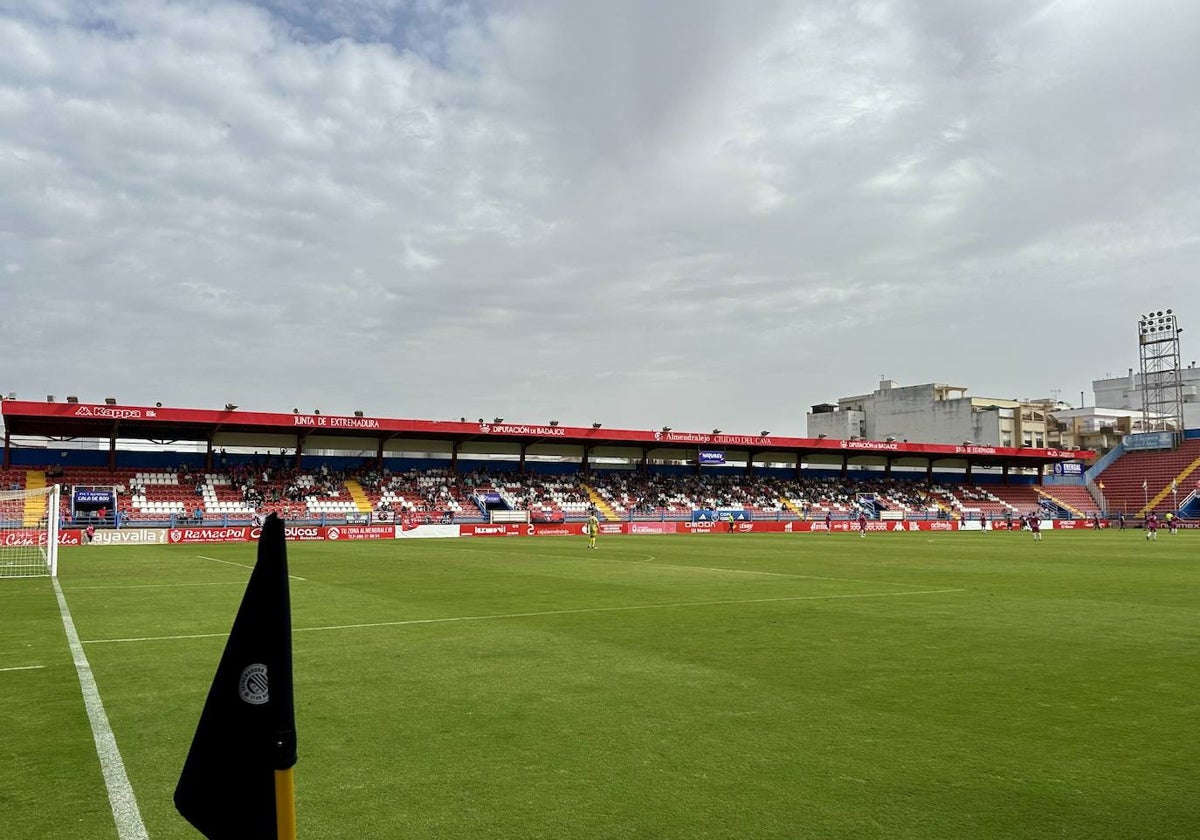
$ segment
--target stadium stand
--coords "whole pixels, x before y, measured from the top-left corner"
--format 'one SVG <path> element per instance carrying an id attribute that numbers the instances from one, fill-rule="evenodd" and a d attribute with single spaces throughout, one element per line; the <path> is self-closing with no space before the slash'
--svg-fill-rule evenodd
<path id="1" fill-rule="evenodd" d="M 1200 465 L 1200 440 L 1184 440 L 1178 449 L 1171 451 L 1135 451 L 1123 453 L 1098 476 L 1097 483 L 1104 496 L 1110 515 L 1120 511 L 1128 515 L 1141 516 L 1145 514 L 1148 500 L 1159 510 L 1169 509 L 1174 505 L 1171 491 L 1172 479 L 1178 480 L 1180 500 L 1194 488 Z"/>
<path id="2" fill-rule="evenodd" d="M 323 465 L 301 470 L 280 460 L 227 464 L 219 469 L 63 467 L 0 470 L 0 488 L 22 488 L 40 482 L 58 482 L 67 487 L 112 488 L 123 523 L 164 523 L 245 524 L 257 513 L 276 512 L 292 521 L 337 522 L 407 518 L 417 522 L 485 522 L 490 508 L 528 513 L 532 521 L 580 521 L 594 510 L 605 520 L 691 519 L 696 511 L 745 511 L 755 519 L 853 519 L 862 508 L 870 518 L 1006 518 L 1041 510 L 1048 516 L 1089 519 L 1104 512 L 1083 485 L 969 484 L 942 480 L 929 484 L 924 475 L 898 478 L 860 471 L 845 475 L 816 473 L 799 478 L 776 475 L 643 473 L 627 470 L 596 470 L 583 474 L 548 474 L 489 471 L 487 467 L 456 473 L 444 467 L 392 471 L 371 461 L 340 470 Z M 1175 452 L 1126 453 L 1101 474 L 1110 515 L 1138 516 L 1144 504 L 1141 482 L 1147 480 L 1146 498 L 1168 493 L 1173 478 L 1191 488 L 1200 474 L 1200 441 L 1188 441 Z M 65 492 L 60 512 L 63 522 L 70 521 L 70 494 Z M 103 523 L 91 513 L 74 520 L 112 525 L 111 512 Z M 1171 506 L 1171 498 L 1159 499 L 1159 511 Z"/>

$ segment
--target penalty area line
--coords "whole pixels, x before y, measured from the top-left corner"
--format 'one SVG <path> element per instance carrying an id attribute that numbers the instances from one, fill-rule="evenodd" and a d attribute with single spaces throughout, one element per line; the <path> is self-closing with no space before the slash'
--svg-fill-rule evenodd
<path id="1" fill-rule="evenodd" d="M 27 666 L 22 666 L 6 667 L 0 668 L 0 672 L 6 672 L 23 671 L 43 669 L 47 666 L 41 665 L 31 665 Z"/>
<path id="2" fill-rule="evenodd" d="M 234 561 L 230 561 L 203 555 L 196 555 L 199 559 L 204 559 L 216 562 L 253 570 L 254 566 L 252 565 L 240 563 Z M 293 580 L 306 581 L 305 578 L 298 576 L 289 574 L 288 577 Z"/>
<path id="3" fill-rule="evenodd" d="M 584 560 L 590 563 L 604 563 L 630 565 L 642 565 L 652 568 L 699 572 L 719 573 L 737 575 L 764 576 L 794 579 L 857 583 L 872 585 L 883 585 L 919 589 L 924 584 L 915 584 L 873 579 L 862 579 L 767 571 L 759 570 L 696 566 L 680 564 L 658 563 L 653 555 L 643 554 L 637 555 L 648 560 L 630 560 L 611 556 L 603 557 L 592 555 L 586 556 L 537 554 L 515 551 L 475 549 L 454 547 L 450 550 L 465 552 L 559 559 L 568 560 Z"/>
<path id="4" fill-rule="evenodd" d="M 678 602 L 640 605 L 583 608 L 513 613 L 447 617 L 293 628 L 293 633 L 405 626 L 460 622 L 468 622 L 608 612 L 639 611 L 693 607 L 739 605 L 844 599 L 883 598 L 956 593 L 968 591 L 959 588 L 915 591 L 813 595 L 767 598 Z M 102 644 L 165 641 L 226 637 L 229 633 L 213 633 L 167 636 L 84 640 L 83 644 Z"/>

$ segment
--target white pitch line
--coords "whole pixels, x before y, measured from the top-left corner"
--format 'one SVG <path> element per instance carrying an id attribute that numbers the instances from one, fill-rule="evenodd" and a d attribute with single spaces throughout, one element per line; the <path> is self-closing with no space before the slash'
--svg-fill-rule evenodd
<path id="1" fill-rule="evenodd" d="M 0 668 L 0 672 L 24 671 L 31 670 L 43 669 L 47 666 L 41 665 L 31 665 L 29 666 L 17 666 Z"/>
<path id="2" fill-rule="evenodd" d="M 815 595 L 768 598 L 665 603 L 642 605 L 584 608 L 530 612 L 403 620 L 395 621 L 293 628 L 293 632 L 309 632 L 403 626 L 458 622 L 465 622 L 592 613 L 648 610 L 693 607 L 734 605 L 840 599 L 896 597 L 964 592 L 966 589 L 937 589 L 917 591 Z M 102 639 L 85 640 L 83 644 L 99 644 L 181 640 L 226 637 L 229 633 L 213 633 L 167 636 Z"/>
<path id="3" fill-rule="evenodd" d="M 209 582 L 177 583 L 151 584 L 132 584 L 85 586 L 73 586 L 69 588 L 71 592 L 91 590 L 133 589 L 156 588 L 192 587 L 229 586 L 244 586 L 246 581 Z"/>
<path id="4" fill-rule="evenodd" d="M 203 555 L 195 555 L 199 558 L 253 570 L 254 566 L 246 564 L 221 559 Z M 289 574 L 288 578 L 295 580 L 306 581 L 306 579 L 301 577 Z"/>
<path id="5" fill-rule="evenodd" d="M 148 840 L 148 836 L 110 724 L 103 706 L 96 682 L 80 641 L 62 590 L 56 577 L 52 581 L 72 656 L 79 680 L 114 818 L 119 840 Z"/>
<path id="6" fill-rule="evenodd" d="M 490 551 L 486 550 L 454 547 L 454 551 L 493 554 L 506 554 L 518 556 L 573 560 L 584 560 L 594 563 L 612 563 L 648 565 L 652 567 L 681 570 L 782 577 L 784 578 L 846 582 L 914 588 L 918 588 L 923 585 L 870 579 L 857 579 L 789 573 L 783 573 L 754 570 L 691 566 L 679 564 L 668 564 L 642 560 L 638 561 L 626 560 L 614 557 L 599 557 L 590 554 L 586 556 L 535 554 L 511 551 Z M 653 558 L 653 554 L 640 556 Z"/>

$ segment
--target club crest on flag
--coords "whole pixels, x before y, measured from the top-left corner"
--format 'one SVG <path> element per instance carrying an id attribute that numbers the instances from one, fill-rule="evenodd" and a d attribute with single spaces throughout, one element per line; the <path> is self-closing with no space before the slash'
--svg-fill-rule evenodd
<path id="1" fill-rule="evenodd" d="M 239 695 L 243 701 L 252 705 L 261 705 L 269 701 L 269 687 L 267 667 L 259 662 L 246 667 L 241 673 L 239 681 Z"/>

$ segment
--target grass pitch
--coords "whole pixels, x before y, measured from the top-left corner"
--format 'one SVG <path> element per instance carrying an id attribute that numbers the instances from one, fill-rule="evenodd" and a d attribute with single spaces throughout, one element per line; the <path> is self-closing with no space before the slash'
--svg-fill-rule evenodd
<path id="1" fill-rule="evenodd" d="M 301 838 L 948 838 L 1195 838 L 1197 833 L 1200 694 L 1200 532 L 1145 542 L 1140 532 L 1048 532 L 1040 545 L 1024 534 L 732 535 L 602 538 L 597 552 L 570 538 L 290 544 L 297 718 L 301 754 L 295 773 Z M 250 545 L 64 549 L 59 577 L 152 839 L 198 837 L 173 810 L 171 795 L 255 554 Z M 2 580 L 0 592 L 0 835 L 15 839 L 117 836 L 55 597 L 48 580 Z"/>

